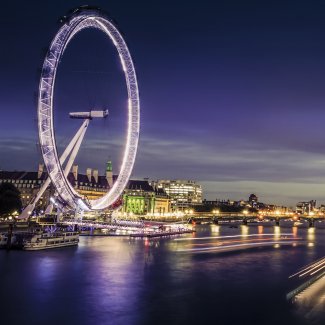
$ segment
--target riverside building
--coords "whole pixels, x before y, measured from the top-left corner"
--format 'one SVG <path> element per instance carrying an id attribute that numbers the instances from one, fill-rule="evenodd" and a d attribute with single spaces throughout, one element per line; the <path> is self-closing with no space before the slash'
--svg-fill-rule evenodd
<path id="1" fill-rule="evenodd" d="M 316 208 L 316 200 L 312 200 L 310 201 L 302 202 L 298 202 L 296 206 L 296 213 L 301 215 L 308 214 L 308 215 L 312 213 Z"/>
<path id="2" fill-rule="evenodd" d="M 71 185 L 86 199 L 95 199 L 103 196 L 113 184 L 113 177 L 112 173 L 111 162 L 109 161 L 106 168 L 106 174 L 103 176 L 99 175 L 98 170 L 89 168 L 86 169 L 86 174 L 80 174 L 78 171 L 78 166 L 74 165 L 68 176 L 68 179 Z M 23 207 L 28 205 L 38 192 L 48 176 L 43 164 L 39 164 L 38 172 L 14 171 L 0 171 L 0 183 L 12 183 L 20 192 Z M 54 194 L 54 189 L 51 184 L 44 193 L 36 206 L 36 210 L 45 210 L 50 203 L 50 199 Z"/>
<path id="3" fill-rule="evenodd" d="M 170 198 L 171 206 L 172 211 L 183 211 L 194 206 L 202 203 L 202 187 L 193 180 L 159 180 L 151 183 L 152 185 L 158 189 L 163 189 Z"/>
<path id="4" fill-rule="evenodd" d="M 129 216 L 134 214 L 135 215 L 150 215 L 163 216 L 170 212 L 170 201 L 166 193 L 163 189 L 158 189 L 151 186 L 147 180 L 129 180 L 127 187 L 124 191 L 123 198 L 122 214 L 123 213 Z"/>

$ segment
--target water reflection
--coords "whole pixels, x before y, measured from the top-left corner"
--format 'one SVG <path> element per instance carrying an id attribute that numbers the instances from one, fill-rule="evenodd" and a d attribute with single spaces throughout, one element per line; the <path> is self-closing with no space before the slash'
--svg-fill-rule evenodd
<path id="1" fill-rule="evenodd" d="M 315 229 L 313 233 L 306 229 L 271 227 L 273 226 L 240 226 L 231 228 L 226 225 L 196 225 L 196 233 L 178 237 L 141 240 L 116 237 L 82 237 L 78 248 L 28 253 L 15 251 L 10 252 L 0 251 L 0 281 L 2 292 L 0 296 L 1 312 L 1 324 L 20 324 L 29 323 L 53 325 L 67 323 L 82 325 L 97 324 L 206 324 L 215 323 L 216 317 L 221 324 L 257 324 L 261 325 L 278 324 L 303 324 L 304 316 L 297 323 L 290 304 L 284 298 L 288 288 L 288 276 L 302 265 L 306 265 L 325 253 L 325 229 Z M 257 245 L 253 249 L 232 251 L 219 254 L 213 251 L 208 254 L 197 254 L 193 251 L 178 252 L 183 249 L 195 249 L 235 245 L 249 245 L 253 243 Z M 315 303 L 321 310 L 323 302 L 319 296 Z M 307 241 L 316 244 L 312 249 L 307 247 Z M 269 306 L 277 306 L 276 312 Z M 262 245 L 271 241 L 269 246 Z M 277 243 L 280 248 L 273 248 Z M 15 312 L 18 305 L 20 312 Z"/>
<path id="2" fill-rule="evenodd" d="M 296 235 L 297 237 L 298 232 L 298 228 L 299 227 L 295 226 L 293 228 L 292 226 L 292 231 L 295 237 Z"/>
<path id="3" fill-rule="evenodd" d="M 308 227 L 307 237 L 308 241 L 313 242 L 315 241 L 315 228 L 313 227 L 309 228 Z"/>
<path id="4" fill-rule="evenodd" d="M 241 225 L 240 229 L 241 227 L 241 232 L 242 236 L 244 236 L 248 235 L 249 231 L 249 227 L 246 225 Z"/>
<path id="5" fill-rule="evenodd" d="M 281 234 L 281 230 L 280 226 L 274 226 L 274 232 L 275 236 L 279 236 Z"/>
<path id="6" fill-rule="evenodd" d="M 220 232 L 220 226 L 218 225 L 213 225 L 215 224 L 211 225 L 211 233 L 214 234 L 219 234 Z"/>
<path id="7" fill-rule="evenodd" d="M 258 234 L 263 234 L 263 229 L 265 228 L 261 225 L 259 225 L 257 229 L 258 229 Z"/>

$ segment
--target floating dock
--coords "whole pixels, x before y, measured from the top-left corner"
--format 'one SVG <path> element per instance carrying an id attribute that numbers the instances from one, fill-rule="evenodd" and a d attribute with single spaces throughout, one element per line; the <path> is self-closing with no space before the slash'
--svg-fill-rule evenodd
<path id="1" fill-rule="evenodd" d="M 185 234 L 189 233 L 193 233 L 195 231 L 188 229 L 183 229 L 185 230 L 174 231 L 170 231 L 152 232 L 147 232 L 131 234 L 130 233 L 129 237 L 136 238 L 150 238 L 161 237 L 165 237 L 169 236 Z"/>

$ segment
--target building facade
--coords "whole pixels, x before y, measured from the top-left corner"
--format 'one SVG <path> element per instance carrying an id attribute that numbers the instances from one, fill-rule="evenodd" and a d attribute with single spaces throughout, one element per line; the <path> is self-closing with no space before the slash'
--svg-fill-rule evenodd
<path id="1" fill-rule="evenodd" d="M 202 203 L 202 187 L 194 181 L 190 180 L 159 180 L 151 183 L 155 188 L 163 190 L 170 198 L 171 206 L 172 211 L 182 211 L 186 209 Z"/>
<path id="2" fill-rule="evenodd" d="M 100 198 L 108 191 L 110 187 L 109 183 L 112 183 L 113 179 L 111 169 L 107 171 L 105 176 L 101 176 L 98 174 L 98 170 L 87 168 L 86 174 L 82 174 L 78 173 L 78 167 L 76 164 L 72 169 L 68 176 L 68 179 L 70 183 L 78 193 L 82 195 L 84 199 L 88 200 Z M 47 172 L 44 168 L 43 164 L 40 164 L 37 172 L 15 171 L 0 171 L 0 183 L 12 183 L 20 192 L 23 207 L 27 206 L 37 194 L 43 184 L 48 176 Z M 50 198 L 54 195 L 55 191 L 53 185 L 50 185 L 44 193 L 36 206 L 36 210 L 44 211 L 50 203 Z"/>
<path id="3" fill-rule="evenodd" d="M 130 180 L 117 207 L 123 203 L 121 211 L 128 214 L 143 215 L 151 214 L 164 215 L 170 212 L 170 201 L 167 194 L 163 189 L 155 188 L 149 184 L 147 180 L 140 181 Z M 102 197 L 111 187 L 116 176 L 112 174 L 111 162 L 107 162 L 106 175 L 103 176 L 99 175 L 98 170 L 87 168 L 85 174 L 79 173 L 78 166 L 74 165 L 67 178 L 70 183 L 77 192 L 86 200 L 92 200 Z M 47 172 L 42 164 L 40 164 L 37 172 L 15 171 L 0 171 L 0 183 L 12 183 L 20 192 L 23 207 L 27 206 L 34 199 L 47 178 Z M 52 183 L 46 190 L 35 207 L 36 212 L 44 212 L 50 204 L 50 199 L 56 193 Z"/>
<path id="4" fill-rule="evenodd" d="M 255 194 L 251 194 L 249 197 L 249 201 L 248 199 L 249 205 L 253 208 L 258 208 L 258 198 Z"/>
<path id="5" fill-rule="evenodd" d="M 296 208 L 296 213 L 301 215 L 308 214 L 308 215 L 313 212 L 316 208 L 316 200 L 310 200 L 312 201 L 299 202 L 297 203 Z"/>
<path id="6" fill-rule="evenodd" d="M 35 197 L 42 185 L 46 179 L 46 175 L 42 172 L 10 171 L 0 171 L 0 183 L 11 183 L 19 190 L 23 207 L 27 206 L 30 201 Z M 50 198 L 54 193 L 53 188 L 51 187 L 46 190 L 44 194 L 41 198 L 38 203 L 38 209 L 45 209 L 50 202 Z"/>
<path id="7" fill-rule="evenodd" d="M 151 186 L 147 180 L 129 180 L 127 187 L 124 191 L 123 198 L 122 212 L 127 214 L 142 215 L 154 214 L 163 215 L 170 212 L 170 201 L 166 193 L 161 189 L 156 189 L 152 186 Z"/>

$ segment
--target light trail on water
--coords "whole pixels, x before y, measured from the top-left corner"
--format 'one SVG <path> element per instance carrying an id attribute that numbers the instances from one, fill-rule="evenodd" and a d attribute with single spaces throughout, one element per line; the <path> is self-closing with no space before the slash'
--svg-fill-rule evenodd
<path id="1" fill-rule="evenodd" d="M 295 237 L 297 235 L 295 234 L 289 233 L 286 233 L 282 234 L 259 234 L 241 235 L 236 235 L 218 236 L 201 237 L 193 238 L 178 238 L 173 240 L 176 241 L 189 241 L 194 240 L 219 239 L 234 238 L 251 237 L 270 236 L 276 237 L 291 236 Z"/>
<path id="2" fill-rule="evenodd" d="M 310 275 L 311 276 L 313 275 L 325 267 L 325 258 L 323 258 L 305 267 L 299 271 L 288 277 L 291 278 L 292 278 L 296 276 L 302 277 L 306 275 Z"/>
<path id="3" fill-rule="evenodd" d="M 294 240 L 286 240 L 288 241 L 282 240 L 274 240 L 276 241 L 271 241 L 260 243 L 261 242 L 257 242 L 238 244 L 222 246 L 215 247 L 217 246 L 201 248 L 185 249 L 177 250 L 180 252 L 198 252 L 219 251 L 228 251 L 234 248 L 238 249 L 243 248 L 252 248 L 258 246 L 258 247 L 269 246 L 277 244 L 283 244 L 285 245 L 294 244 L 297 242 Z"/>
<path id="4" fill-rule="evenodd" d="M 216 242 L 208 243 L 189 244 L 186 244 L 186 246 L 193 246 L 191 247 L 198 246 L 206 246 L 212 244 L 218 244 L 218 246 L 220 246 L 224 244 L 240 243 L 259 242 L 263 242 L 268 241 L 273 239 L 271 238 L 255 238 L 257 239 L 252 239 L 234 240 L 229 240 Z M 281 240 L 286 240 L 284 241 L 292 240 L 292 238 L 281 238 Z M 299 238 L 295 238 L 296 241 L 296 239 L 298 240 L 302 239 L 301 237 Z"/>

